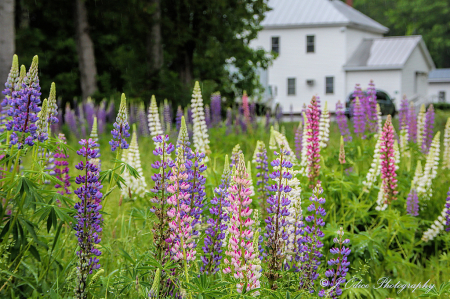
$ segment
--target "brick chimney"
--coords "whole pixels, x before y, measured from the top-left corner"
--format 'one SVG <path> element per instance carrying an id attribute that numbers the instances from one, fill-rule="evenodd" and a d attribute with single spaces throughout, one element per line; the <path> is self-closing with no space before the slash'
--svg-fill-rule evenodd
<path id="1" fill-rule="evenodd" d="M 350 6 L 351 8 L 353 5 L 353 0 L 346 0 L 346 4 Z"/>

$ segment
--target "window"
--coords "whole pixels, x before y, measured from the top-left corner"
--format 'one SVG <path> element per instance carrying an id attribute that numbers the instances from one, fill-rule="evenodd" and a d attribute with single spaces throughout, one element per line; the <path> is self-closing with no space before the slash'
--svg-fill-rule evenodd
<path id="1" fill-rule="evenodd" d="M 313 35 L 308 35 L 306 38 L 306 49 L 307 53 L 314 53 L 315 51 L 315 36 Z"/>
<path id="2" fill-rule="evenodd" d="M 446 92 L 444 91 L 439 91 L 438 98 L 438 102 L 446 102 Z"/>
<path id="3" fill-rule="evenodd" d="M 296 93 L 296 79 L 294 78 L 288 78 L 288 95 L 295 95 Z"/>
<path id="4" fill-rule="evenodd" d="M 333 94 L 334 92 L 334 77 L 326 77 L 326 94 Z"/>
<path id="5" fill-rule="evenodd" d="M 272 37 L 272 51 L 276 53 L 279 53 L 279 37 Z"/>

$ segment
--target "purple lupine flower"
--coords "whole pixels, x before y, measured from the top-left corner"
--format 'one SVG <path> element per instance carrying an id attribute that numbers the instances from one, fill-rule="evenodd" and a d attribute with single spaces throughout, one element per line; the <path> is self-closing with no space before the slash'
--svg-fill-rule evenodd
<path id="1" fill-rule="evenodd" d="M 190 199 L 190 213 L 193 218 L 191 225 L 194 227 L 196 224 L 200 224 L 201 220 L 200 217 L 203 211 L 204 205 L 204 200 L 206 195 L 205 191 L 205 187 L 206 179 L 202 174 L 207 168 L 203 161 L 205 157 L 205 153 L 196 152 L 191 159 L 191 161 L 187 160 L 186 165 L 189 183 L 190 183 L 190 187 L 187 192 L 191 194 Z"/>
<path id="2" fill-rule="evenodd" d="M 216 92 L 218 93 L 213 93 L 211 97 L 211 110 L 212 124 L 213 126 L 217 126 L 220 123 L 221 119 L 221 97 L 220 92 Z"/>
<path id="3" fill-rule="evenodd" d="M 255 157 L 254 163 L 257 165 L 255 167 L 257 171 L 256 176 L 257 180 L 256 184 L 258 188 L 258 198 L 260 203 L 261 203 L 263 214 L 262 216 L 264 217 L 267 210 L 266 206 L 267 200 L 270 195 L 267 189 L 269 186 L 268 180 L 269 180 L 268 170 L 269 172 L 268 163 L 267 150 L 266 150 L 264 142 L 258 140 Z"/>
<path id="4" fill-rule="evenodd" d="M 149 130 L 147 122 L 147 117 L 144 104 L 142 102 L 141 104 L 138 111 L 139 132 L 139 136 L 146 137 L 148 137 L 150 133 Z"/>
<path id="5" fill-rule="evenodd" d="M 171 129 L 172 120 L 171 113 L 171 109 L 168 101 L 165 98 L 164 103 L 164 107 L 163 111 L 164 121 L 165 127 L 163 128 L 166 133 L 170 133 Z"/>
<path id="6" fill-rule="evenodd" d="M 250 104 L 250 119 L 253 126 L 254 124 L 255 126 L 257 117 L 256 112 L 256 104 L 253 100 Z"/>
<path id="7" fill-rule="evenodd" d="M 409 121 L 409 105 L 408 100 L 406 97 L 406 95 L 404 95 L 400 105 L 399 114 L 399 129 L 400 131 L 405 128 L 408 129 Z"/>
<path id="8" fill-rule="evenodd" d="M 450 187 L 449 190 L 447 193 L 448 196 L 446 200 L 446 204 L 445 206 L 447 210 L 446 213 L 446 229 L 444 229 L 448 232 L 450 232 Z"/>
<path id="9" fill-rule="evenodd" d="M 82 105 L 83 109 L 83 112 L 89 128 L 92 128 L 95 114 L 95 109 L 94 104 L 91 98 L 89 96 L 85 102 L 84 100 Z"/>
<path id="10" fill-rule="evenodd" d="M 275 113 L 276 121 L 279 123 L 283 122 L 282 121 L 283 113 L 281 104 L 280 106 L 278 103 L 275 109 Z"/>
<path id="11" fill-rule="evenodd" d="M 238 128 L 238 124 L 240 126 L 241 130 L 242 133 L 246 132 L 248 127 L 248 123 L 246 121 L 245 114 L 245 110 L 243 106 L 241 105 L 239 105 L 238 109 L 238 113 L 236 113 L 236 133 L 239 134 Z"/>
<path id="12" fill-rule="evenodd" d="M 270 128 L 271 122 L 271 117 L 270 110 L 268 109 L 266 109 L 266 113 L 265 118 L 266 116 L 265 126 L 266 130 Z"/>
<path id="13" fill-rule="evenodd" d="M 6 96 L 2 101 L 0 105 L 0 132 L 4 131 L 8 116 L 8 112 L 10 103 L 12 97 L 18 95 L 14 92 L 17 91 L 21 88 L 21 83 L 19 83 L 20 77 L 19 67 L 18 60 L 18 56 L 14 54 L 12 62 L 12 66 L 5 84 L 5 88 L 1 93 Z"/>
<path id="14" fill-rule="evenodd" d="M 323 247 L 323 243 L 319 240 L 326 235 L 322 232 L 321 228 L 325 226 L 325 222 L 322 217 L 326 217 L 326 212 L 322 205 L 326 202 L 325 198 L 319 197 L 323 192 L 323 188 L 319 185 L 314 188 L 313 193 L 309 200 L 313 203 L 306 209 L 311 214 L 305 218 L 307 225 L 300 230 L 302 237 L 299 241 L 303 244 L 299 245 L 299 249 L 302 254 L 300 257 L 301 264 L 300 269 L 300 288 L 308 291 L 312 293 L 314 292 L 314 282 L 319 277 L 318 268 L 321 263 L 319 259 L 323 256 L 319 249 Z"/>
<path id="15" fill-rule="evenodd" d="M 268 192 L 272 192 L 267 201 L 268 206 L 267 209 L 268 216 L 265 220 L 266 226 L 266 231 L 264 235 L 267 239 L 266 243 L 268 259 L 268 273 L 265 273 L 269 280 L 270 287 L 274 288 L 274 283 L 279 277 L 277 273 L 281 270 L 283 262 L 285 258 L 285 252 L 284 248 L 285 242 L 289 237 L 288 231 L 286 227 L 289 223 L 286 217 L 290 215 L 289 208 L 291 201 L 288 196 L 292 188 L 284 182 L 292 178 L 292 173 L 288 171 L 293 165 L 286 157 L 290 155 L 290 152 L 284 148 L 284 143 L 280 148 L 280 152 L 274 152 L 275 158 L 271 163 L 274 170 L 269 176 L 275 183 L 267 188 Z"/>
<path id="16" fill-rule="evenodd" d="M 127 149 L 129 146 L 125 138 L 130 137 L 129 131 L 130 127 L 128 123 L 126 109 L 126 101 L 125 94 L 122 94 L 120 107 L 116 118 L 116 122 L 114 124 L 114 129 L 110 132 L 113 136 L 112 140 L 108 143 L 111 145 L 111 150 L 114 151 L 119 147 L 122 149 Z"/>
<path id="17" fill-rule="evenodd" d="M 344 141 L 352 141 L 352 137 L 349 130 L 347 121 L 347 117 L 345 116 L 343 104 L 339 101 L 338 101 L 336 105 L 336 120 L 338 124 L 340 130 L 341 136 L 345 137 L 344 138 Z"/>
<path id="18" fill-rule="evenodd" d="M 239 144 L 237 144 L 233 149 L 232 151 L 230 167 L 237 166 L 237 163 L 238 165 L 240 155 L 244 153 L 242 151 Z"/>
<path id="19" fill-rule="evenodd" d="M 20 90 L 11 94 L 8 101 L 9 106 L 8 115 L 13 118 L 6 125 L 6 129 L 10 131 L 13 130 L 10 136 L 10 145 L 18 144 L 20 149 L 24 143 L 30 146 L 34 146 L 34 141 L 38 138 L 37 133 L 37 128 L 36 123 L 38 119 L 37 114 L 42 109 L 38 106 L 41 103 L 40 96 L 41 95 L 38 75 L 38 57 L 34 55 L 31 67 L 23 81 L 22 86 Z M 20 142 L 16 132 L 21 132 L 22 134 Z M 25 137 L 27 132 L 29 135 Z"/>
<path id="20" fill-rule="evenodd" d="M 103 100 L 100 104 L 97 111 L 98 131 L 98 132 L 100 135 L 104 133 L 105 131 L 105 125 L 107 120 L 106 105 L 106 100 Z"/>
<path id="21" fill-rule="evenodd" d="M 419 205 L 418 196 L 417 192 L 415 188 L 412 188 L 407 198 L 407 213 L 412 216 L 418 216 L 419 214 Z"/>
<path id="22" fill-rule="evenodd" d="M 231 177 L 231 172 L 228 160 L 228 156 L 226 156 L 225 161 L 224 170 L 222 175 L 221 184 L 214 191 L 217 195 L 210 201 L 211 207 L 208 209 L 213 217 L 208 218 L 207 223 L 208 227 L 205 232 L 204 246 L 202 247 L 204 254 L 201 258 L 203 264 L 200 269 L 201 272 L 205 272 L 208 274 L 214 274 L 218 272 L 222 257 L 223 257 L 223 241 L 226 235 L 225 233 L 228 228 L 227 223 L 229 217 L 225 207 L 230 206 L 227 198 L 229 195 L 228 189 L 230 185 Z"/>
<path id="23" fill-rule="evenodd" d="M 108 123 L 112 123 L 115 119 L 115 105 L 114 100 L 115 99 L 111 98 L 108 104 L 108 107 L 106 111 L 106 120 Z"/>
<path id="24" fill-rule="evenodd" d="M 303 124 L 301 120 L 299 123 L 299 125 L 295 130 L 295 153 L 298 160 L 301 160 L 301 156 L 303 143 Z"/>
<path id="25" fill-rule="evenodd" d="M 56 178 L 62 183 L 54 185 L 56 189 L 62 189 L 57 191 L 61 195 L 67 194 L 65 195 L 71 194 L 69 187 L 71 186 L 69 172 L 68 161 L 69 155 L 64 153 L 63 149 L 58 146 L 57 150 L 54 154 L 55 164 L 55 170 L 54 170 Z M 66 144 L 66 139 L 64 134 L 60 133 L 58 137 L 61 143 Z"/>
<path id="26" fill-rule="evenodd" d="M 56 123 L 52 123 L 50 126 L 51 132 L 56 133 L 60 133 L 62 125 L 63 125 L 63 116 L 62 109 L 60 108 L 58 108 L 57 117 L 58 121 Z"/>
<path id="27" fill-rule="evenodd" d="M 229 106 L 227 109 L 226 120 L 226 135 L 229 135 L 232 127 L 232 110 Z"/>
<path id="28" fill-rule="evenodd" d="M 157 171 L 151 178 L 155 183 L 154 187 L 150 190 L 154 195 L 150 200 L 155 205 L 149 210 L 154 213 L 158 219 L 158 225 L 154 226 L 153 231 L 155 245 L 157 249 L 156 258 L 161 261 L 167 255 L 168 245 L 166 241 L 169 237 L 168 224 L 170 219 L 167 214 L 167 197 L 169 196 L 166 192 L 170 176 L 172 175 L 171 168 L 175 166 L 173 160 L 168 159 L 175 148 L 169 141 L 169 136 L 158 135 L 153 138 L 153 140 L 157 146 L 152 153 L 160 159 L 150 165 Z"/>
<path id="29" fill-rule="evenodd" d="M 368 89 L 367 90 L 367 95 L 366 99 L 367 103 L 367 114 L 369 122 L 369 128 L 372 133 L 374 133 L 378 132 L 378 123 L 377 118 L 378 120 L 377 105 L 377 98 L 375 84 L 374 86 L 373 80 L 370 80 Z"/>
<path id="30" fill-rule="evenodd" d="M 211 115 L 211 110 L 209 105 L 205 105 L 204 109 L 205 117 L 205 122 L 207 127 L 210 128 L 212 126 Z"/>
<path id="31" fill-rule="evenodd" d="M 411 103 L 409 109 L 409 121 L 408 128 L 409 142 L 412 142 L 417 143 L 417 117 L 414 105 L 415 104 Z"/>
<path id="32" fill-rule="evenodd" d="M 93 270 L 100 269 L 99 258 L 101 251 L 94 246 L 102 240 L 99 235 L 102 231 L 101 225 L 103 221 L 102 214 L 99 212 L 102 208 L 101 202 L 103 195 L 101 192 L 102 186 L 99 180 L 99 174 L 97 166 L 91 162 L 91 159 L 96 159 L 99 151 L 92 148 L 99 146 L 91 139 L 87 140 L 83 139 L 78 143 L 83 147 L 76 153 L 85 159 L 83 160 L 74 167 L 80 171 L 84 171 L 84 175 L 80 175 L 76 178 L 75 182 L 81 186 L 74 191 L 80 200 L 74 207 L 77 212 L 75 218 L 77 222 L 74 227 L 80 249 L 76 254 L 79 258 L 77 283 L 75 290 L 75 294 L 77 298 L 86 298 L 86 283 L 88 275 L 92 274 Z"/>
<path id="33" fill-rule="evenodd" d="M 423 137 L 424 139 L 422 143 L 422 153 L 427 154 L 430 148 L 432 142 L 433 136 L 433 132 L 435 117 L 435 113 L 434 109 L 433 104 L 430 104 L 427 110 L 425 118 L 424 136 Z"/>
<path id="34" fill-rule="evenodd" d="M 183 111 L 181 107 L 182 106 L 178 106 L 176 117 L 176 127 L 177 131 L 179 131 L 181 127 L 181 120 L 183 116 Z"/>
<path id="35" fill-rule="evenodd" d="M 330 249 L 330 253 L 337 256 L 336 258 L 332 258 L 327 262 L 330 267 L 325 273 L 326 279 L 321 281 L 321 285 L 325 288 L 329 288 L 329 290 L 322 289 L 318 294 L 319 297 L 333 298 L 334 299 L 338 298 L 342 293 L 341 285 L 342 285 L 346 282 L 346 278 L 350 263 L 348 260 L 348 256 L 351 252 L 350 248 L 344 246 L 351 241 L 348 239 L 343 239 L 344 232 L 342 226 L 338 232 L 339 238 L 334 238 L 334 242 L 339 246 Z M 336 265 L 336 269 L 332 267 Z"/>
<path id="36" fill-rule="evenodd" d="M 77 138 L 80 138 L 79 127 L 78 127 L 74 111 L 70 108 L 70 103 L 67 102 L 66 104 L 65 113 L 65 122 L 68 126 L 71 132 L 74 133 Z"/>
<path id="37" fill-rule="evenodd" d="M 84 115 L 84 111 L 82 103 L 77 104 L 77 108 L 76 112 L 78 113 L 77 116 L 77 124 L 79 127 L 81 132 L 81 136 L 84 138 L 86 136 L 87 132 L 87 123 L 86 119 Z"/>
<path id="38" fill-rule="evenodd" d="M 366 119 L 363 108 L 362 106 L 359 98 L 355 98 L 353 108 L 353 113 L 354 133 L 358 135 L 363 138 L 365 138 L 365 134 L 364 136 L 366 125 Z"/>

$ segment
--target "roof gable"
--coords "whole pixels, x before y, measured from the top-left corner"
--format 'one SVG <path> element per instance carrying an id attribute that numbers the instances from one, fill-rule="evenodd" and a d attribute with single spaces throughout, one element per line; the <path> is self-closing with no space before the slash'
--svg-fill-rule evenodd
<path id="1" fill-rule="evenodd" d="M 328 1 L 330 0 L 269 0 L 268 6 L 273 9 L 267 13 L 261 24 L 265 29 L 276 28 L 307 27 L 342 26 L 347 26 L 380 33 L 386 33 L 389 29 L 342 2 L 338 0 Z"/>
<path id="2" fill-rule="evenodd" d="M 447 68 L 443 69 L 435 69 L 429 72 L 429 78 L 428 76 L 429 82 L 437 82 L 435 83 L 442 82 L 450 82 L 450 68 Z"/>

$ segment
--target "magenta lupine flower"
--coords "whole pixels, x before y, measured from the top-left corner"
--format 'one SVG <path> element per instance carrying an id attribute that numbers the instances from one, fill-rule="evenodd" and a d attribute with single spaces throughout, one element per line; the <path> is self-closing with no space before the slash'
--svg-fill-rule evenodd
<path id="1" fill-rule="evenodd" d="M 408 128 L 409 142 L 412 142 L 417 143 L 417 117 L 414 105 L 411 102 L 409 109 L 409 118 L 408 116 L 409 121 Z"/>
<path id="2" fill-rule="evenodd" d="M 292 174 L 288 171 L 294 165 L 285 158 L 291 154 L 282 146 L 279 153 L 273 152 L 276 158 L 270 163 L 275 170 L 268 176 L 276 182 L 267 188 L 268 192 L 273 192 L 267 200 L 268 207 L 267 210 L 268 216 L 266 220 L 266 231 L 265 236 L 267 239 L 266 243 L 268 256 L 268 271 L 267 276 L 272 289 L 276 288 L 274 283 L 279 277 L 277 272 L 281 270 L 283 262 L 285 258 L 285 249 L 284 251 L 285 242 L 289 237 L 289 231 L 286 229 L 289 222 L 286 217 L 290 215 L 289 206 L 291 202 L 287 195 L 292 189 L 290 186 L 282 184 L 287 180 L 292 179 Z"/>
<path id="3" fill-rule="evenodd" d="M 408 130 L 409 120 L 409 105 L 408 100 L 406 97 L 406 95 L 404 95 L 400 105 L 399 114 L 399 129 L 400 131 L 405 128 L 407 128 Z"/>
<path id="4" fill-rule="evenodd" d="M 295 133 L 295 138 L 294 136 L 295 142 L 295 153 L 298 160 L 301 160 L 301 156 L 303 143 L 303 134 L 302 121 L 300 121 L 299 126 L 296 128 Z"/>
<path id="5" fill-rule="evenodd" d="M 55 170 L 54 170 L 56 178 L 62 183 L 54 185 L 56 189 L 63 189 L 56 191 L 62 195 L 67 194 L 71 194 L 69 187 L 71 186 L 69 172 L 68 161 L 69 155 L 64 153 L 64 152 L 59 146 L 54 155 L 55 161 Z M 60 133 L 58 137 L 62 143 L 66 144 L 66 139 L 64 134 Z"/>
<path id="6" fill-rule="evenodd" d="M 323 256 L 319 249 L 323 247 L 323 243 L 319 240 L 326 235 L 322 232 L 321 228 L 325 226 L 325 222 L 322 217 L 326 217 L 326 212 L 322 205 L 326 202 L 325 198 L 320 197 L 323 192 L 323 188 L 319 185 L 314 188 L 312 196 L 309 198 L 312 203 L 306 210 L 311 214 L 305 218 L 305 226 L 299 231 L 303 236 L 299 241 L 302 243 L 299 247 L 299 251 L 303 253 L 300 257 L 301 264 L 300 269 L 300 288 L 308 291 L 313 294 L 314 290 L 314 282 L 319 277 L 318 268 L 321 263 L 319 259 Z"/>
<path id="7" fill-rule="evenodd" d="M 6 129 L 10 131 L 13 130 L 10 136 L 10 145 L 18 144 L 19 148 L 25 143 L 30 146 L 34 146 L 34 141 L 38 138 L 36 122 L 38 121 L 38 113 L 42 109 L 38 106 L 41 103 L 40 96 L 41 95 L 38 75 L 38 57 L 34 55 L 32 64 L 25 78 L 24 79 L 20 90 L 12 93 L 8 100 L 9 109 L 7 115 L 13 118 L 6 123 Z M 17 132 L 22 133 L 20 142 L 18 136 L 17 136 Z M 29 132 L 28 136 L 24 135 Z"/>
<path id="8" fill-rule="evenodd" d="M 352 141 L 352 137 L 349 130 L 347 121 L 347 117 L 345 115 L 344 106 L 339 100 L 336 105 L 336 120 L 338 124 L 340 131 L 341 135 L 344 137 L 344 141 Z"/>
<path id="9" fill-rule="evenodd" d="M 448 196 L 446 200 L 446 204 L 445 206 L 447 210 L 446 213 L 446 229 L 444 229 L 448 232 L 450 232 L 450 188 L 447 194 Z"/>
<path id="10" fill-rule="evenodd" d="M 321 286 L 324 287 L 329 288 L 329 290 L 322 289 L 318 294 L 319 297 L 324 297 L 331 298 L 335 299 L 339 297 L 342 293 L 341 285 L 345 285 L 347 273 L 348 272 L 350 263 L 347 258 L 351 251 L 348 247 L 343 246 L 351 241 L 348 239 L 343 239 L 344 232 L 342 226 L 338 232 L 339 238 L 334 238 L 334 243 L 336 243 L 338 247 L 332 248 L 330 249 L 330 253 L 337 256 L 336 258 L 332 258 L 328 261 L 328 265 L 333 268 L 328 269 L 325 273 L 326 279 L 321 281 Z M 336 269 L 332 267 L 336 265 Z"/>
<path id="11" fill-rule="evenodd" d="M 229 194 L 228 189 L 230 185 L 231 177 L 231 172 L 228 161 L 228 156 L 226 156 L 224 170 L 222 175 L 221 184 L 214 191 L 216 195 L 210 202 L 211 206 L 209 210 L 212 216 L 207 221 L 208 228 L 206 229 L 203 249 L 204 254 L 201 258 L 203 264 L 201 267 L 200 271 L 213 274 L 218 272 L 223 255 L 223 241 L 225 238 L 225 233 L 228 228 L 227 223 L 229 217 L 226 209 L 229 205 L 228 198 Z"/>
<path id="12" fill-rule="evenodd" d="M 250 229 L 254 222 L 250 217 L 253 211 L 250 207 L 252 200 L 250 197 L 251 191 L 249 187 L 250 183 L 245 165 L 244 156 L 241 155 L 235 174 L 232 178 L 233 183 L 229 188 L 229 192 L 228 201 L 231 203 L 228 209 L 230 216 L 230 226 L 227 228 L 230 235 L 228 250 L 224 253 L 229 257 L 224 259 L 224 263 L 226 267 L 223 271 L 225 274 L 232 273 L 233 277 L 239 280 L 237 284 L 237 292 L 244 293 L 254 289 L 260 288 L 260 283 L 259 279 L 261 275 L 260 271 L 261 269 L 259 265 L 255 264 L 254 260 L 258 258 L 258 253 L 254 251 L 253 238 L 253 231 Z"/>
<path id="13" fill-rule="evenodd" d="M 430 104 L 427 110 L 425 118 L 424 136 L 423 137 L 424 139 L 422 143 L 422 152 L 426 154 L 427 154 L 430 148 L 432 142 L 433 136 L 433 132 L 435 117 L 435 113 L 434 109 L 433 104 Z"/>
<path id="14" fill-rule="evenodd" d="M 377 120 L 378 116 L 377 109 L 377 98 L 375 84 L 374 86 L 373 80 L 371 80 L 368 87 L 367 92 L 366 103 L 367 101 L 367 113 L 366 113 L 370 124 L 369 128 L 372 133 L 374 133 L 378 132 L 378 124 Z"/>
<path id="15" fill-rule="evenodd" d="M 248 96 L 245 90 L 242 97 L 242 103 L 243 113 L 247 127 L 250 128 L 251 126 L 250 108 L 249 107 Z"/>
<path id="16" fill-rule="evenodd" d="M 126 103 L 125 94 L 122 94 L 121 103 L 118 114 L 117 113 L 116 121 L 114 124 L 114 128 L 111 132 L 113 138 L 109 143 L 113 152 L 119 147 L 122 149 L 127 149 L 129 146 L 125 138 L 130 137 L 129 131 L 130 127 L 128 123 L 126 108 Z"/>
<path id="17" fill-rule="evenodd" d="M 392 201 L 397 199 L 396 196 L 398 192 L 396 189 L 397 187 L 397 182 L 395 168 L 396 168 L 395 161 L 394 136 L 394 131 L 393 126 L 391 120 L 391 116 L 389 115 L 385 123 L 380 139 L 381 139 L 380 148 L 381 171 L 381 175 L 383 182 L 385 204 L 390 204 Z"/>
<path id="18" fill-rule="evenodd" d="M 80 200 L 74 207 L 78 212 L 74 218 L 78 221 L 75 225 L 76 235 L 78 238 L 78 243 L 80 250 L 76 253 L 79 258 L 78 271 L 78 277 L 75 292 L 77 298 L 86 298 L 86 283 L 88 275 L 92 274 L 93 270 L 100 269 L 99 258 L 101 251 L 94 246 L 101 241 L 99 234 L 102 230 L 101 225 L 103 221 L 102 214 L 98 213 L 102 209 L 101 200 L 103 196 L 101 192 L 102 186 L 99 180 L 99 174 L 97 166 L 91 162 L 91 159 L 96 159 L 99 151 L 92 148 L 98 146 L 92 139 L 86 140 L 82 139 L 79 143 L 83 147 L 76 153 L 85 159 L 75 166 L 79 171 L 84 171 L 84 175 L 78 176 L 75 181 L 81 186 L 74 191 Z"/>
<path id="19" fill-rule="evenodd" d="M 218 125 L 221 121 L 221 96 L 219 92 L 215 93 L 213 93 L 211 97 L 211 109 L 212 125 L 214 126 Z"/>
<path id="20" fill-rule="evenodd" d="M 354 129 L 354 133 L 358 135 L 363 138 L 365 138 L 365 134 L 364 136 L 366 124 L 366 119 L 363 108 L 362 106 L 359 98 L 355 98 L 353 106 L 353 116 L 352 114 L 353 119 Z"/>
<path id="21" fill-rule="evenodd" d="M 310 187 L 313 188 L 316 184 L 316 179 L 318 178 L 320 169 L 320 155 L 319 134 L 319 130 L 320 110 L 317 102 L 315 97 L 313 97 L 310 103 L 306 112 L 307 119 L 308 121 L 306 126 L 307 130 L 307 153 L 308 159 L 307 174 L 310 183 Z"/>
<path id="22" fill-rule="evenodd" d="M 419 205 L 418 196 L 417 192 L 415 188 L 412 188 L 407 198 L 407 213 L 412 216 L 418 216 L 419 214 Z"/>

